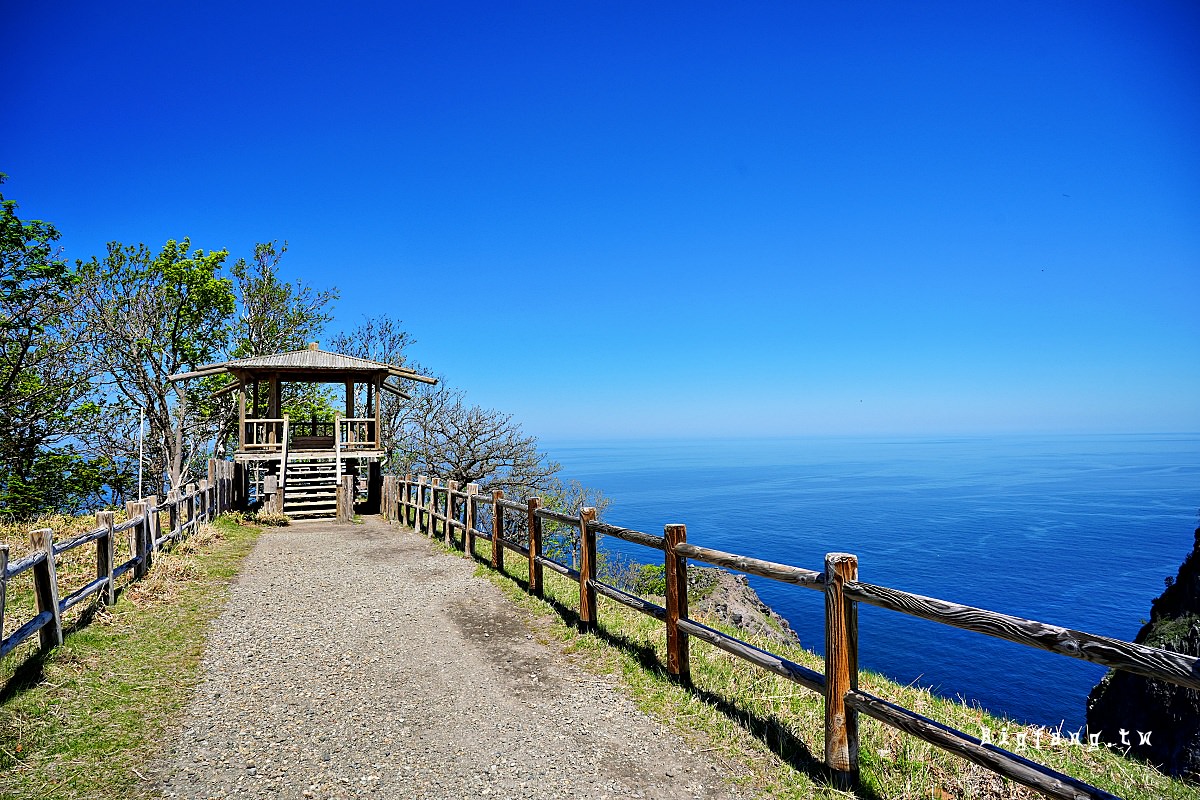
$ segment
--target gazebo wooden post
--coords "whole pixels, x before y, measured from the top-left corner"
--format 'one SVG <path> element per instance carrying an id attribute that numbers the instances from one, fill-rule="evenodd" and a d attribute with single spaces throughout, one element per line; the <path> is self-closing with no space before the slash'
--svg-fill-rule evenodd
<path id="1" fill-rule="evenodd" d="M 241 387 L 238 391 L 239 405 L 239 425 L 237 441 L 239 449 L 244 446 L 245 442 L 246 426 L 246 394 L 248 387 L 243 381 Z"/>

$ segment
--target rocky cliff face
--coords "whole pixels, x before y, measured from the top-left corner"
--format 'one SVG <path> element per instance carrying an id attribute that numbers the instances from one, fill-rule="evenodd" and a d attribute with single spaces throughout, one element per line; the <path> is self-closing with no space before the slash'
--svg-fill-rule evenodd
<path id="1" fill-rule="evenodd" d="M 749 585 L 746 576 L 734 574 L 718 568 L 698 567 L 689 567 L 688 573 L 689 589 L 689 612 L 691 616 L 701 618 L 708 617 L 758 635 L 789 645 L 799 644 L 799 639 L 786 620 L 763 602 Z"/>
<path id="2" fill-rule="evenodd" d="M 1200 780 L 1200 692 L 1124 672 L 1111 671 L 1089 694 L 1087 716 L 1089 733 L 1100 732 L 1102 739 L 1156 765 L 1166 773 L 1194 781 Z M 1168 578 L 1166 591 L 1152 602 L 1150 619 L 1137 634 L 1134 643 L 1200 656 L 1200 529 L 1196 529 L 1194 546 L 1173 580 Z"/>

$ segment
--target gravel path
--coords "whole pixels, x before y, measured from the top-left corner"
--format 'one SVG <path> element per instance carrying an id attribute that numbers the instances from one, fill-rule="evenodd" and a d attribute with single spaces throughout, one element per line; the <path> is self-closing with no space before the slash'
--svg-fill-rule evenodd
<path id="1" fill-rule="evenodd" d="M 201 682 L 189 707 L 179 739 L 156 775 L 164 797 L 352 798 L 709 798 L 738 796 L 722 784 L 718 768 L 640 712 L 607 680 L 573 666 L 531 636 L 526 614 L 512 606 L 490 582 L 472 576 L 473 563 L 441 553 L 420 536 L 372 518 L 361 526 L 309 521 L 264 533 L 243 567 L 228 604 L 209 637 Z"/>

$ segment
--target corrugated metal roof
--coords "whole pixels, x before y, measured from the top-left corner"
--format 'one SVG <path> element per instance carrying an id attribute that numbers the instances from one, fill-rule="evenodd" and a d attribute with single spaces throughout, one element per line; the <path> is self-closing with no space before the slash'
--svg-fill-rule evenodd
<path id="1" fill-rule="evenodd" d="M 384 372 L 399 378 L 435 385 L 438 380 L 418 374 L 411 369 L 337 353 L 326 352 L 311 346 L 306 349 L 285 353 L 234 360 L 201 366 L 194 371 L 167 376 L 172 381 L 223 374 L 237 370 L 270 370 L 306 372 Z"/>
<path id="2" fill-rule="evenodd" d="M 297 369 L 319 371 L 342 371 L 351 370 L 386 371 L 390 369 L 390 365 L 383 363 L 341 354 L 308 348 L 291 352 L 236 360 L 225 362 L 223 366 L 232 369 Z M 201 368 L 197 371 L 222 366 L 220 363 Z"/>

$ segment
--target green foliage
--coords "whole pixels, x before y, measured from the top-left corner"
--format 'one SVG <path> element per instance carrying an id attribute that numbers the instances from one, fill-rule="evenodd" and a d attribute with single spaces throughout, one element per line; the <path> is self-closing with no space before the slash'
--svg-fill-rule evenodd
<path id="1" fill-rule="evenodd" d="M 333 422 L 336 413 L 335 402 L 337 398 L 332 387 L 319 384 L 285 384 L 282 403 L 283 411 L 292 421 L 304 421 L 315 420 L 319 422 Z"/>
<path id="2" fill-rule="evenodd" d="M 280 280 L 278 265 L 288 248 L 287 243 L 257 243 L 251 261 L 240 259 L 230 268 L 236 283 L 238 313 L 231 322 L 230 353 L 231 358 L 245 358 L 301 349 L 315 337 L 333 317 L 327 310 L 338 295 L 337 288 L 317 291 L 299 281 L 291 283 Z"/>
<path id="3" fill-rule="evenodd" d="M 123 479 L 108 458 L 89 458 L 69 446 L 58 450 L 39 450 L 22 474 L 8 471 L 0 475 L 0 515 L 20 519 L 29 519 L 48 512 L 75 514 L 97 503 L 108 485 L 117 483 Z"/>
<path id="4" fill-rule="evenodd" d="M 181 486 L 188 463 L 207 454 L 202 445 L 213 433 L 205 417 L 187 410 L 199 405 L 199 397 L 168 381 L 170 374 L 191 370 L 219 356 L 229 336 L 228 320 L 237 306 L 232 281 L 221 273 L 228 251 L 193 249 L 187 239 L 168 241 L 156 254 L 143 244 L 127 246 L 112 241 L 102 262 L 95 258 L 78 266 L 86 289 L 82 297 L 87 322 L 94 338 L 98 367 L 122 417 L 137 419 L 137 408 L 144 408 L 149 427 L 147 459 L 151 493 L 161 493 L 160 476 L 169 475 L 173 486 Z M 137 455 L 126 450 L 122 462 L 129 463 Z M 109 439 L 108 444 L 115 450 L 120 442 Z"/>
<path id="5" fill-rule="evenodd" d="M 60 235 L 52 224 L 39 220 L 23 221 L 16 215 L 17 203 L 0 195 L 0 512 L 21 518 L 43 512 L 72 510 L 97 492 L 96 477 L 102 463 L 84 457 L 62 443 L 81 431 L 95 418 L 95 405 L 82 400 L 89 390 L 83 325 L 74 312 L 79 280 L 55 247 Z"/>
<path id="6" fill-rule="evenodd" d="M 664 596 L 666 592 L 665 569 L 664 565 L 641 565 L 638 572 L 637 593 L 660 596 Z"/>

